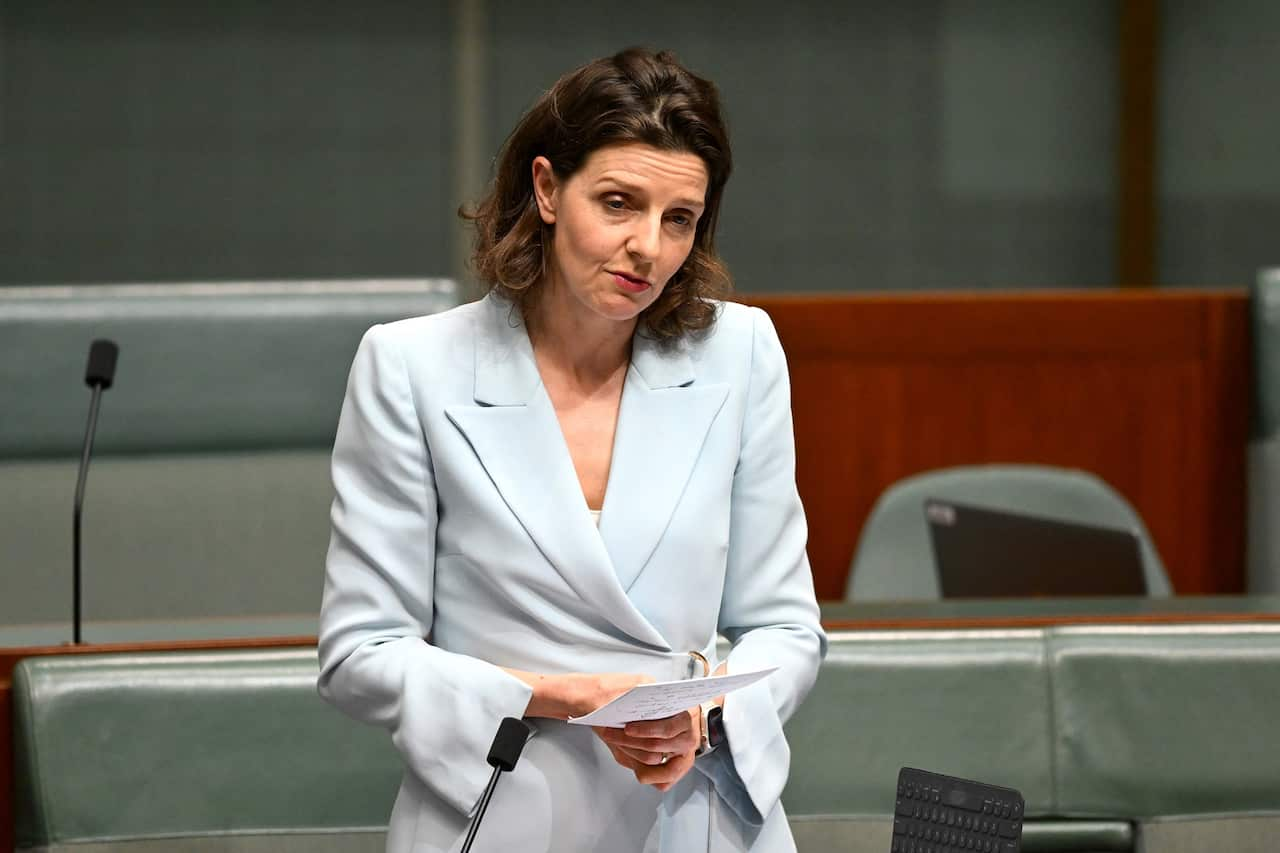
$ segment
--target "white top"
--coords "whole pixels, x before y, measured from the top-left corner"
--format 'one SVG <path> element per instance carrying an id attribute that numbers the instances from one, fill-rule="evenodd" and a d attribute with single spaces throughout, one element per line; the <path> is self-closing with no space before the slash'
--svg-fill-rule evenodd
<path id="1" fill-rule="evenodd" d="M 598 528 L 600 523 L 600 518 L 602 510 L 589 510 L 589 514 L 591 515 L 594 525 Z"/>

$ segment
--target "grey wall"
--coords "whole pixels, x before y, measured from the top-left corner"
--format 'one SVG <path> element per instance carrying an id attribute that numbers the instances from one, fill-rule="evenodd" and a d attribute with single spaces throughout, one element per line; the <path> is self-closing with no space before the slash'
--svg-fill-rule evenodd
<path id="1" fill-rule="evenodd" d="M 122 0 L 4 0 L 0 50 L 0 109 L 4 118 L 0 157 L 0 283 L 398 276 L 443 271 L 447 254 L 451 21 L 446 2 L 370 3 Z"/>
<path id="2" fill-rule="evenodd" d="M 1163 283 L 1182 285 L 1249 284 L 1261 267 L 1276 265 L 1280 258 L 1280 112 L 1275 105 L 1280 99 L 1280 5 L 1270 0 L 1231 0 L 1207 5 L 1193 0 L 1166 0 L 1162 5 L 1163 23 L 1159 137 L 1161 141 L 1159 273 Z"/>
<path id="3" fill-rule="evenodd" d="M 642 6 L 579 0 L 542 4 L 497 0 L 323 2 L 4 0 L 0 29 L 0 283 L 29 282 L 458 274 L 466 237 L 453 216 L 458 202 L 478 192 L 497 147 L 522 110 L 562 72 L 583 61 L 634 43 L 670 47 L 724 89 L 739 163 L 726 200 L 721 246 L 747 291 L 1110 285 L 1114 258 L 1114 170 L 1117 1 L 937 0 L 707 4 L 654 0 Z M 1160 132 L 1160 272 L 1166 283 L 1244 284 L 1263 263 L 1273 263 L 1280 185 L 1274 44 L 1280 7 L 1266 0 L 1161 3 Z"/>
<path id="4" fill-rule="evenodd" d="M 1109 281 L 1112 249 L 1111 181 L 1113 24 L 1109 1 L 1031 4 L 1014 0 L 988 2 L 828 3 L 738 3 L 728 15 L 722 6 L 658 0 L 642 21 L 601 13 L 590 0 L 567 0 L 551 15 L 512 3 L 494 3 L 493 115 L 502 119 L 493 140 L 557 71 L 629 41 L 667 45 L 722 86 L 731 120 L 737 167 L 728 191 L 722 234 L 722 248 L 743 290 L 857 290 L 891 288 L 1100 285 Z"/>

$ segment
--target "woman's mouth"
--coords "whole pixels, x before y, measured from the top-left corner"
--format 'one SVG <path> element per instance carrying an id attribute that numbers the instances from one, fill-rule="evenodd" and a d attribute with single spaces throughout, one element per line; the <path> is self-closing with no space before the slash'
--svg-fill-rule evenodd
<path id="1" fill-rule="evenodd" d="M 621 273 L 616 272 L 612 272 L 615 283 L 622 289 L 627 292 L 634 293 L 639 293 L 647 290 L 651 285 L 643 279 L 631 277 Z"/>

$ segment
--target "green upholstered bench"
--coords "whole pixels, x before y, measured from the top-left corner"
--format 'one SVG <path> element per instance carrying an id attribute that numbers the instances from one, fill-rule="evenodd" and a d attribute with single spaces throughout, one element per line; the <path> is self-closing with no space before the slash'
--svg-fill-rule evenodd
<path id="1" fill-rule="evenodd" d="M 318 667 L 315 648 L 306 649 L 28 658 L 14 672 L 17 849 L 87 853 L 123 850 L 312 853 L 383 850 L 387 822 L 402 772 L 399 758 L 384 731 L 355 724 L 318 699 L 314 690 Z"/>
<path id="2" fill-rule="evenodd" d="M 1280 625 L 1122 626 L 997 630 L 835 632 L 815 689 L 787 726 L 792 752 L 790 779 L 783 796 L 801 853 L 888 853 L 897 768 L 908 764 L 1017 787 L 1028 801 L 1023 848 L 1030 853 L 1273 851 L 1280 826 L 1280 740 L 1273 735 L 1280 701 Z M 18 836 L 20 849 L 93 851 L 163 850 L 378 850 L 402 767 L 385 733 L 350 722 L 315 698 L 316 653 L 305 650 L 30 658 L 15 670 L 14 693 Z"/>
<path id="3" fill-rule="evenodd" d="M 852 853 L 886 853 L 890 848 L 896 777 L 901 766 L 914 766 L 1016 788 L 1026 799 L 1027 820 L 1023 848 L 1029 851 L 1132 851 L 1133 825 L 1123 817 L 1091 815 L 1089 820 L 1063 820 L 1056 804 L 1053 773 L 1054 739 L 1053 705 L 1045 633 L 1042 629 L 835 632 L 815 690 L 786 727 L 792 750 L 792 770 L 784 798 L 801 851 L 843 850 Z"/>
<path id="4" fill-rule="evenodd" d="M 10 644 L 27 645 L 69 639 L 72 504 L 89 400 L 83 380 L 89 341 L 96 336 L 114 338 L 121 347 L 116 383 L 103 397 L 84 514 L 84 611 L 89 641 L 108 639 L 91 625 L 112 620 L 160 620 L 168 623 L 233 615 L 244 619 L 281 614 L 316 614 L 332 493 L 327 465 L 350 362 L 364 330 L 376 323 L 447 309 L 459 301 L 453 281 L 405 280 L 0 288 L 0 521 L 5 560 L 0 563 L 0 625 L 30 624 L 29 636 L 9 636 Z"/>
<path id="5" fill-rule="evenodd" d="M 1139 852 L 1176 853 L 1193 850 L 1274 851 L 1280 838 L 1280 738 L 1275 730 L 1280 699 L 1280 627 L 1272 623 L 1251 625 L 1112 627 L 1078 627 L 1051 629 L 1046 636 L 1053 687 L 1055 731 L 1054 777 L 1058 809 L 1073 815 L 1122 814 L 1135 818 Z"/>
<path id="6" fill-rule="evenodd" d="M 784 799 L 802 853 L 830 850 L 873 853 L 888 851 L 892 832 L 893 784 L 900 766 L 911 765 L 1019 788 L 1027 801 L 1025 851 L 1181 853 L 1194 850 L 1272 851 L 1280 834 L 1280 743 L 1274 723 L 1280 703 L 1280 625 L 1127 626 L 997 630 L 877 631 L 835 633 L 815 689 L 787 726 L 793 764 Z"/>

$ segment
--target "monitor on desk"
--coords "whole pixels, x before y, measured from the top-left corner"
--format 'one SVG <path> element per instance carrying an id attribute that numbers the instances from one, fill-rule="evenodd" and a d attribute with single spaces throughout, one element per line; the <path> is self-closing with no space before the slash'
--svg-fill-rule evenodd
<path id="1" fill-rule="evenodd" d="M 941 593 L 944 598 L 1139 596 L 1147 594 L 1139 537 L 1134 532 L 967 505 L 931 498 L 924 505 Z"/>

